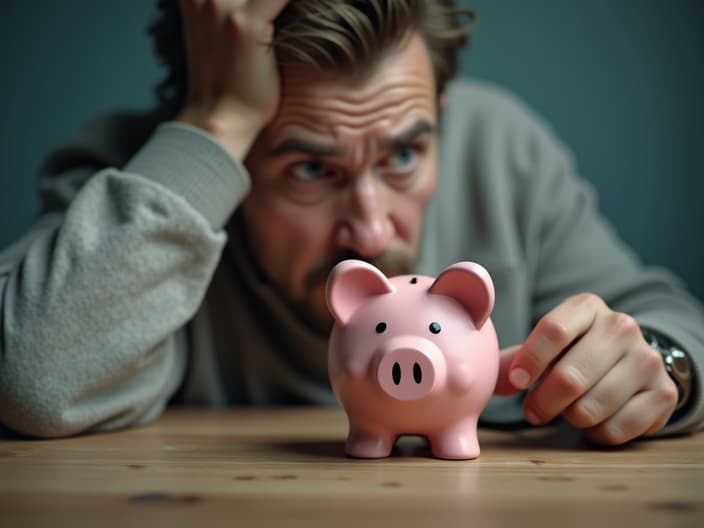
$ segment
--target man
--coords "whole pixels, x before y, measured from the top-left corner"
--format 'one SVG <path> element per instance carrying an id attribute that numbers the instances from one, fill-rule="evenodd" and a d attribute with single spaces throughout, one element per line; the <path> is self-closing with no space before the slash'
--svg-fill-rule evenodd
<path id="1" fill-rule="evenodd" d="M 110 429 L 145 422 L 159 415 L 169 400 L 212 405 L 335 402 L 327 383 L 326 340 L 331 321 L 323 297 L 326 275 L 337 261 L 352 256 L 369 260 L 390 274 L 414 270 L 433 275 L 457 260 L 475 260 L 490 269 L 498 294 L 493 317 L 503 349 L 497 393 L 512 396 L 494 401 L 483 416 L 487 422 L 547 423 L 559 415 L 599 444 L 620 444 L 644 435 L 695 430 L 704 418 L 699 383 L 704 352 L 704 313 L 670 275 L 642 268 L 595 213 L 590 193 L 575 177 L 570 157 L 544 124 L 510 96 L 478 83 L 445 84 L 456 68 L 456 53 L 466 37 L 458 8 L 443 0 L 369 0 L 360 2 L 183 0 L 179 5 L 162 1 L 164 16 L 154 30 L 162 55 L 170 57 L 170 77 L 162 87 L 164 107 L 153 116 L 120 116 L 100 121 L 50 159 L 42 183 L 45 211 L 28 234 L 0 256 L 3 328 L 0 356 L 0 423 L 25 434 L 52 436 Z M 670 376 L 662 357 L 677 366 Z M 659 350 L 644 340 L 643 329 Z"/>

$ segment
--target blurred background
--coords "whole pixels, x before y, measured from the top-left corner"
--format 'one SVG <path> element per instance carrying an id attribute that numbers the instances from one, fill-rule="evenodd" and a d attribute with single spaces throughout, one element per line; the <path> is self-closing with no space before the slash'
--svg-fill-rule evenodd
<path id="1" fill-rule="evenodd" d="M 684 278 L 698 298 L 704 298 L 704 275 L 701 271 L 704 258 L 704 172 L 701 158 L 704 122 L 704 2 L 696 0 L 469 0 L 461 3 L 475 7 L 480 19 L 469 50 L 463 55 L 462 74 L 486 79 L 509 88 L 545 117 L 575 154 L 580 173 L 597 188 L 603 213 L 646 263 L 667 266 Z M 38 206 L 34 193 L 34 177 L 44 155 L 94 115 L 118 109 L 146 109 L 154 102 L 152 87 L 161 76 L 145 30 L 154 13 L 154 1 L 141 0 L 102 1 L 88 0 L 3 0 L 0 21 L 0 101 L 4 110 L 0 125 L 0 249 L 6 246 L 29 226 Z"/>

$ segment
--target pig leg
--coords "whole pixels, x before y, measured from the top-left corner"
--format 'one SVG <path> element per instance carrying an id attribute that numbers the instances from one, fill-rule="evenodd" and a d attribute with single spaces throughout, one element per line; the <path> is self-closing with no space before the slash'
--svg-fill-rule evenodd
<path id="1" fill-rule="evenodd" d="M 477 437 L 477 419 L 471 419 L 454 424 L 450 427 L 435 434 L 428 435 L 429 441 L 433 455 L 438 458 L 460 460 L 477 458 L 480 453 L 480 449 Z"/>
<path id="2" fill-rule="evenodd" d="M 363 428 L 356 425 L 350 424 L 350 430 L 346 444 L 345 449 L 346 454 L 352 457 L 361 458 L 380 458 L 389 456 L 396 440 L 396 436 L 388 431 L 378 430 L 371 430 L 367 428 Z"/>

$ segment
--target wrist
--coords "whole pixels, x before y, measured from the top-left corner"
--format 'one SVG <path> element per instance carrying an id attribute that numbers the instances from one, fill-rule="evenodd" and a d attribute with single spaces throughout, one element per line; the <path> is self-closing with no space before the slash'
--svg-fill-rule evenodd
<path id="1" fill-rule="evenodd" d="M 235 103 L 219 103 L 211 107 L 205 105 L 189 104 L 185 106 L 175 119 L 178 121 L 196 127 L 207 133 L 224 146 L 233 157 L 241 161 L 245 158 L 254 141 L 264 126 L 264 121 L 258 113 L 250 108 L 244 107 Z"/>

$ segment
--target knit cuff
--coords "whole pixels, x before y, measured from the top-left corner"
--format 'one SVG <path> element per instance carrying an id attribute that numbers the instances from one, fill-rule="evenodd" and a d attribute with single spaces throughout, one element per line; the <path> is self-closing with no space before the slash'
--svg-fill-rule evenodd
<path id="1" fill-rule="evenodd" d="M 240 161 L 233 158 L 220 143 L 207 133 L 190 125 L 172 121 L 161 124 L 147 142 L 127 164 L 124 170 L 157 182 L 183 197 L 197 210 L 203 215 L 214 229 L 219 229 L 225 224 L 236 207 L 248 192 L 250 187 L 250 176 Z"/>

